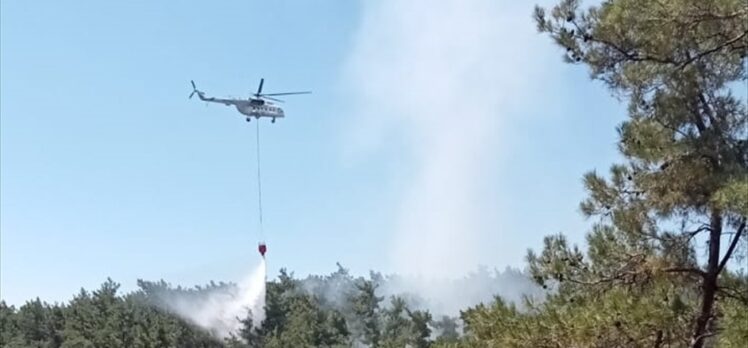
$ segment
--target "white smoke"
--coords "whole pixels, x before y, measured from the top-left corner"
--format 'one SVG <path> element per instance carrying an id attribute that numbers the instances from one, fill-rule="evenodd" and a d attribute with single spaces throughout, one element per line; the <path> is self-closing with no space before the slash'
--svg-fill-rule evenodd
<path id="1" fill-rule="evenodd" d="M 173 295 L 162 299 L 160 305 L 189 321 L 221 338 L 226 338 L 237 334 L 242 325 L 241 320 L 245 318 L 250 314 L 252 319 L 253 325 L 257 326 L 264 320 L 265 314 L 264 310 L 266 289 L 266 266 L 264 258 L 259 265 L 239 283 L 235 286 L 223 287 L 203 294 L 184 296 Z"/>
<path id="2" fill-rule="evenodd" d="M 546 60 L 558 56 L 546 54 L 549 44 L 540 39 L 531 17 L 532 4 L 520 1 L 474 0 L 414 1 L 384 0 L 364 3 L 363 17 L 354 41 L 354 48 L 348 59 L 343 83 L 355 105 L 348 143 L 354 146 L 348 155 L 358 159 L 373 151 L 394 153 L 399 160 L 398 186 L 406 186 L 399 198 L 400 206 L 389 255 L 394 272 L 429 278 L 458 278 L 482 264 L 493 264 L 497 251 L 488 245 L 486 237 L 501 233 L 500 214 L 502 202 L 490 185 L 500 173 L 498 169 L 513 151 L 508 146 L 512 123 L 518 121 L 516 106 L 535 103 L 541 96 L 534 91 L 544 78 Z"/>
<path id="3" fill-rule="evenodd" d="M 461 311 L 480 303 L 491 303 L 498 294 L 507 302 L 512 302 L 520 308 L 524 305 L 523 298 L 530 298 L 536 301 L 544 298 L 545 292 L 526 275 L 518 270 L 507 268 L 503 271 L 481 267 L 459 278 L 411 277 L 390 276 L 386 281 L 381 283 L 378 294 L 387 298 L 394 296 L 402 297 L 412 309 L 426 309 L 436 318 L 443 316 L 458 316 Z"/>
<path id="4" fill-rule="evenodd" d="M 308 294 L 316 297 L 324 306 L 347 312 L 345 308 L 351 305 L 351 299 L 361 292 L 357 286 L 367 279 L 376 286 L 376 295 L 382 297 L 381 307 L 388 308 L 392 297 L 398 297 L 405 300 L 410 310 L 428 310 L 436 319 L 442 316 L 455 317 L 463 310 L 480 303 L 491 303 L 498 294 L 506 301 L 514 303 L 519 308 L 523 308 L 525 297 L 535 301 L 542 300 L 547 293 L 525 273 L 520 270 L 507 267 L 503 270 L 485 267 L 480 267 L 457 279 L 392 275 L 371 272 L 368 278 L 352 275 L 338 263 L 338 270 L 327 276 L 310 276 L 300 279 L 301 288 Z"/>

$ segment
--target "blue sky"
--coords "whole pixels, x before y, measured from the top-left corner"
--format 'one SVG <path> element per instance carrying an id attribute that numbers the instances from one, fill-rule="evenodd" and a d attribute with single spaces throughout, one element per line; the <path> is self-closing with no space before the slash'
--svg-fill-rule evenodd
<path id="1" fill-rule="evenodd" d="M 36 296 L 52 301 L 66 300 L 81 287 L 94 288 L 109 276 L 131 290 L 137 279 L 163 279 L 175 284 L 192 285 L 214 280 L 236 281 L 258 261 L 254 124 L 247 124 L 232 108 L 188 100 L 190 78 L 209 95 L 246 97 L 264 76 L 266 91 L 313 90 L 313 95 L 286 98 L 286 119 L 261 123 L 265 234 L 269 244 L 268 263 L 271 276 L 283 266 L 299 274 L 331 272 L 338 261 L 360 275 L 371 269 L 389 272 L 418 272 L 429 268 L 446 245 L 465 246 L 457 255 L 466 261 L 460 271 L 484 264 L 490 267 L 522 266 L 526 249 L 539 246 L 545 234 L 563 232 L 580 242 L 588 225 L 576 210 L 584 195 L 580 178 L 586 170 L 606 171 L 616 158 L 614 127 L 625 111 L 598 83 L 590 81 L 584 68 L 562 63 L 560 50 L 534 30 L 530 4 L 486 5 L 486 1 L 474 0 L 454 15 L 455 21 L 442 20 L 455 9 L 416 1 L 402 9 L 399 2 L 226 1 L 219 6 L 200 2 L 163 3 L 148 1 L 107 2 L 3 1 L 0 16 L 0 288 L 2 298 L 15 305 Z M 453 195 L 461 197 L 451 206 L 428 201 L 450 200 Z M 462 171 L 442 170 L 450 164 L 465 165 Z M 405 267 L 411 252 L 419 267 Z M 442 113 L 453 105 L 469 112 Z M 438 105 L 436 116 L 423 112 Z M 460 49 L 431 54 L 456 45 Z"/>

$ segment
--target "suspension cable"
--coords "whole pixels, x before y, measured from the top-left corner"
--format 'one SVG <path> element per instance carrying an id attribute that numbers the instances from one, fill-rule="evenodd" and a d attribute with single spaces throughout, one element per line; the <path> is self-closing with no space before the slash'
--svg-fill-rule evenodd
<path id="1" fill-rule="evenodd" d="M 260 144 L 260 123 L 258 118 L 255 123 L 256 125 L 256 149 L 257 171 L 258 199 L 259 223 L 259 232 L 262 243 L 264 241 L 263 223 L 262 200 L 261 177 Z"/>

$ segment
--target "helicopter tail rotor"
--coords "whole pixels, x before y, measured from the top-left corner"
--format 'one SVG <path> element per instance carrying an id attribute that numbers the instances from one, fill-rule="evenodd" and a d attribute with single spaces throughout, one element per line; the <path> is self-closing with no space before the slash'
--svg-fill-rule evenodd
<path id="1" fill-rule="evenodd" d="M 192 93 L 190 93 L 190 99 L 192 99 L 192 98 L 195 94 L 200 95 L 201 92 L 197 90 L 197 86 L 195 86 L 195 81 L 190 80 L 190 84 L 192 84 Z"/>
<path id="2" fill-rule="evenodd" d="M 196 89 L 196 86 L 193 80 L 190 81 L 193 89 L 192 93 L 190 93 L 189 98 L 191 99 L 194 95 L 195 94 L 200 92 Z"/>

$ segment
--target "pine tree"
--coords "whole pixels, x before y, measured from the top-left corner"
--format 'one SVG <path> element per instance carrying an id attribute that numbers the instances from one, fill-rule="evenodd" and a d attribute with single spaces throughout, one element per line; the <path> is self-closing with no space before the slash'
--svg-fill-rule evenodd
<path id="1" fill-rule="evenodd" d="M 743 82 L 739 89 L 744 93 L 748 39 L 748 8 L 742 0 L 625 0 L 609 1 L 585 11 L 580 11 L 578 1 L 566 0 L 551 10 L 550 19 L 542 8 L 535 8 L 538 28 L 552 37 L 567 50 L 567 60 L 590 66 L 593 78 L 604 81 L 613 92 L 629 100 L 629 118 L 619 128 L 621 153 L 628 159 L 625 164 L 612 166 L 610 178 L 606 179 L 593 172 L 586 175 L 584 182 L 591 196 L 580 205 L 584 215 L 603 218 L 588 239 L 593 266 L 607 264 L 602 269 L 585 271 L 579 253 L 547 253 L 553 258 L 546 263 L 529 255 L 536 276 L 561 281 L 564 275 L 578 282 L 617 284 L 644 284 L 660 277 L 685 285 L 690 281 L 699 285 L 692 289 L 698 308 L 691 322 L 690 345 L 701 348 L 707 338 L 718 334 L 719 306 L 714 302 L 720 296 L 735 296 L 719 282 L 740 241 L 745 242 L 746 219 L 748 215 L 748 116 L 745 101 L 733 95 L 730 83 Z M 700 243 L 706 252 L 705 263 L 697 258 Z"/>
<path id="2" fill-rule="evenodd" d="M 362 332 L 361 341 L 373 347 L 379 347 L 381 336 L 381 320 L 379 314 L 379 305 L 384 298 L 376 295 L 376 290 L 377 286 L 373 281 L 361 279 L 356 286 L 358 291 L 351 299 L 353 311 L 357 318 L 358 332 Z"/>
<path id="3" fill-rule="evenodd" d="M 455 319 L 447 316 L 441 316 L 438 320 L 433 321 L 433 326 L 437 333 L 437 338 L 435 343 L 440 344 L 438 343 L 445 344 L 456 343 L 459 337 L 458 326 Z"/>
<path id="4" fill-rule="evenodd" d="M 20 307 L 16 317 L 16 322 L 26 344 L 31 347 L 43 347 L 51 337 L 48 326 L 48 317 L 47 304 L 42 302 L 38 297 L 34 300 L 28 301 L 24 305 Z"/>
<path id="5" fill-rule="evenodd" d="M 5 347 L 10 346 L 13 341 L 19 339 L 19 329 L 15 317 L 16 311 L 14 306 L 8 306 L 5 301 L 0 301 L 0 346 Z"/>
<path id="6" fill-rule="evenodd" d="M 428 311 L 418 310 L 411 311 L 406 309 L 407 311 L 410 322 L 410 329 L 411 333 L 410 342 L 410 346 L 421 348 L 429 347 L 431 342 L 430 341 L 432 320 L 432 316 Z"/>
<path id="7" fill-rule="evenodd" d="M 577 0 L 564 0 L 549 11 L 538 7 L 534 14 L 540 31 L 551 36 L 565 51 L 566 62 L 589 66 L 592 78 L 602 81 L 613 93 L 628 102 L 628 118 L 619 126 L 619 148 L 626 162 L 612 166 L 608 177 L 590 171 L 582 180 L 590 196 L 580 204 L 582 213 L 597 220 L 587 238 L 587 250 L 569 245 L 563 235 L 547 236 L 541 253 L 528 252 L 529 267 L 535 281 L 554 292 L 542 304 L 528 302 L 524 313 L 499 300 L 491 307 L 478 307 L 464 312 L 468 342 L 531 347 L 556 346 L 680 346 L 701 347 L 708 345 L 734 346 L 746 342 L 744 325 L 748 308 L 748 279 L 737 255 L 748 239 L 745 232 L 748 213 L 748 116 L 746 104 L 746 50 L 748 46 L 748 8 L 743 0 L 611 0 L 582 11 Z"/>
<path id="8" fill-rule="evenodd" d="M 407 317 L 407 310 L 405 301 L 401 298 L 392 296 L 389 307 L 382 310 L 382 328 L 381 337 L 382 335 L 381 347 L 404 347 L 409 343 L 411 336 L 411 324 Z"/>

